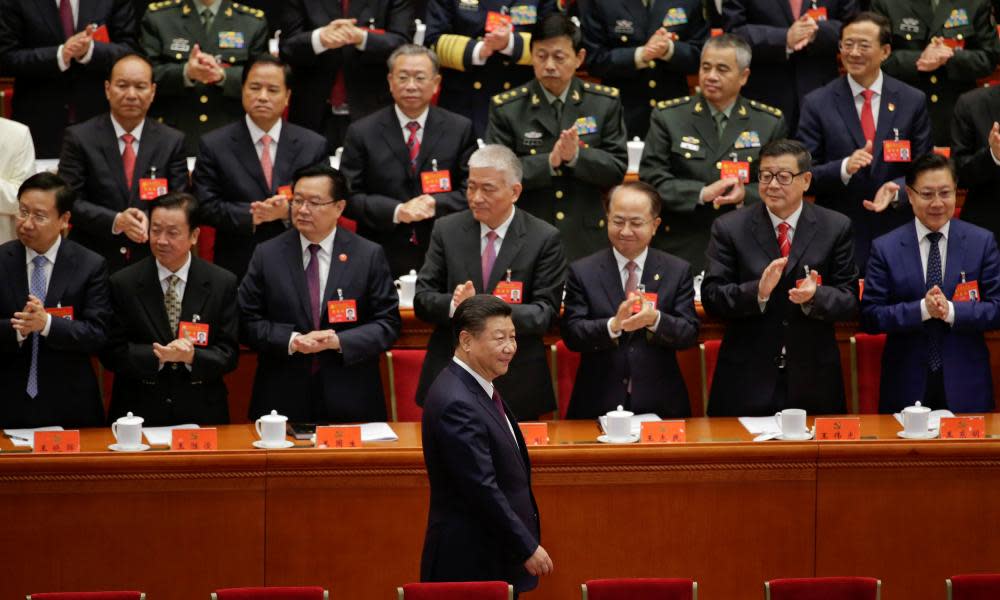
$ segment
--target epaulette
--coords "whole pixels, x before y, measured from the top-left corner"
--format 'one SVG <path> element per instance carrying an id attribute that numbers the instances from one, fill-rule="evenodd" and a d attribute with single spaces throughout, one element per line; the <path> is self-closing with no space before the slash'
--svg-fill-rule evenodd
<path id="1" fill-rule="evenodd" d="M 686 96 L 660 101 L 656 105 L 658 109 L 663 109 L 677 106 L 682 105 L 687 103 L 691 101 L 691 96 Z"/>
<path id="2" fill-rule="evenodd" d="M 750 100 L 749 103 L 751 107 L 755 109 L 760 111 L 769 113 L 777 117 L 781 117 L 783 112 L 779 109 L 760 102 L 754 100 Z"/>
<path id="3" fill-rule="evenodd" d="M 164 0 L 164 1 L 149 3 L 147 11 L 154 12 L 166 8 L 177 6 L 181 4 L 184 0 Z"/>
<path id="4" fill-rule="evenodd" d="M 619 90 L 614 87 L 588 83 L 590 82 L 585 82 L 583 85 L 584 90 L 591 93 L 596 93 L 615 98 L 619 97 Z"/>
<path id="5" fill-rule="evenodd" d="M 493 103 L 499 106 L 521 97 L 525 97 L 528 91 L 528 87 L 521 87 L 509 91 L 500 93 L 493 96 Z"/>
<path id="6" fill-rule="evenodd" d="M 265 14 L 263 10 L 250 7 L 246 6 L 233 2 L 232 7 L 237 10 L 246 14 L 248 14 L 257 18 L 262 19 L 264 18 Z"/>

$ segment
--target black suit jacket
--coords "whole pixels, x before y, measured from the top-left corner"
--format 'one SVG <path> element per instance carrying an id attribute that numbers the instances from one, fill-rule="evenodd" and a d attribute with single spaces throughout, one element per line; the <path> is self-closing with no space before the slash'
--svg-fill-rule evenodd
<path id="1" fill-rule="evenodd" d="M 184 137 L 181 132 L 150 119 L 145 120 L 137 155 L 132 187 L 127 187 L 119 144 L 109 112 L 67 129 L 60 158 L 59 173 L 77 193 L 72 212 L 72 227 L 70 238 L 105 257 L 112 273 L 149 255 L 149 245 L 133 243 L 125 234 L 113 235 L 112 228 L 116 214 L 132 206 L 146 211 L 150 203 L 139 198 L 140 179 L 150 177 L 155 166 L 156 176 L 168 179 L 169 191 L 185 191 L 188 186 L 188 171 L 183 151 Z"/>
<path id="2" fill-rule="evenodd" d="M 780 256 L 777 238 L 764 204 L 746 207 L 715 220 L 708 253 L 708 267 L 701 291 L 702 304 L 709 314 L 724 319 L 726 325 L 710 396 L 708 411 L 711 416 L 770 415 L 784 408 L 803 408 L 814 414 L 834 414 L 846 411 L 839 353 L 834 330 L 835 322 L 854 318 L 858 309 L 858 270 L 854 262 L 851 223 L 845 216 L 805 202 L 796 228 L 793 232 L 788 263 L 763 312 L 758 303 L 758 281 L 765 267 Z M 788 300 L 788 292 L 803 275 L 805 265 L 817 271 L 823 279 L 808 313 Z M 787 385 L 787 405 L 775 405 L 775 387 L 783 380 Z M 784 349 L 786 367 L 781 375 L 777 362 Z"/>
<path id="3" fill-rule="evenodd" d="M 311 41 L 312 31 L 336 19 L 344 18 L 341 0 L 289 0 L 282 10 L 280 48 L 281 58 L 293 67 L 295 74 L 289 117 L 291 121 L 318 132 L 324 132 L 324 124 L 331 112 L 329 97 L 338 73 L 343 69 L 347 96 L 352 119 L 360 118 L 392 102 L 386 79 L 388 73 L 386 61 L 393 50 L 411 40 L 415 15 L 412 0 L 351 0 L 347 17 L 356 19 L 359 27 L 373 27 L 381 32 L 368 34 L 364 52 L 352 45 L 315 55 Z"/>
<path id="4" fill-rule="evenodd" d="M 530 459 L 515 416 L 505 403 L 504 409 L 510 428 L 500 415 L 494 403 L 479 383 L 459 365 L 449 362 L 428 392 L 422 420 L 423 451 L 431 489 L 430 507 L 421 564 L 421 581 L 474 581 L 505 580 L 521 592 L 536 588 L 537 578 L 528 574 L 523 565 L 540 544 L 540 524 L 537 506 L 532 492 Z"/>
<path id="5" fill-rule="evenodd" d="M 237 278 L 221 268 L 192 256 L 182 301 L 180 321 L 192 322 L 196 314 L 199 322 L 209 325 L 208 347 L 195 346 L 194 360 L 189 369 L 184 364 L 170 363 L 161 368 L 151 346 L 155 342 L 165 346 L 177 337 L 177 332 L 170 330 L 155 258 L 149 257 L 113 275 L 110 281 L 114 311 L 111 332 L 111 342 L 102 357 L 105 366 L 116 373 L 108 420 L 113 421 L 130 411 L 143 417 L 145 426 L 158 426 L 186 423 L 225 424 L 229 422 L 227 389 L 222 377 L 236 368 L 238 360 L 238 311 L 236 301 Z"/>
<path id="6" fill-rule="evenodd" d="M 41 158 L 54 158 L 58 155 L 64 129 L 67 125 L 88 119 L 108 109 L 103 87 L 106 74 L 118 57 L 138 49 L 136 38 L 136 22 L 130 0 L 80 0 L 76 31 L 82 31 L 89 24 L 106 25 L 111 41 L 110 45 L 96 42 L 91 61 L 85 65 L 73 60 L 66 72 L 59 71 L 56 51 L 66 40 L 56 3 L 36 0 L 4 0 L 0 5 L 0 71 L 17 79 L 17 91 L 13 99 L 13 119 L 26 124 L 31 129 L 37 156 Z"/>
<path id="7" fill-rule="evenodd" d="M 415 173 L 410 169 L 409 153 L 393 106 L 388 106 L 348 127 L 340 169 L 347 179 L 350 191 L 345 215 L 358 221 L 358 233 L 385 248 L 393 275 L 401 275 L 420 268 L 429 244 L 433 219 L 411 224 L 393 224 L 393 212 L 398 205 L 422 194 L 420 172 L 432 170 L 432 161 L 436 159 L 437 169 L 450 171 L 453 191 L 435 194 L 436 216 L 442 216 L 468 208 L 465 192 L 468 173 L 468 158 L 477 147 L 470 120 L 445 110 L 431 106 L 426 120 Z"/>
<path id="8" fill-rule="evenodd" d="M 245 118 L 217 129 L 202 137 L 198 160 L 192 176 L 194 192 L 201 203 L 201 213 L 206 224 L 216 227 L 214 262 L 236 274 L 241 280 L 256 245 L 285 231 L 286 225 L 278 220 L 253 227 L 249 203 L 273 197 L 280 186 L 291 184 L 294 173 L 299 169 L 328 160 L 325 139 L 311 131 L 286 122 L 282 124 L 272 172 L 272 186 L 268 188 Z"/>
<path id="9" fill-rule="evenodd" d="M 601 251 L 572 263 L 569 268 L 561 329 L 563 340 L 569 348 L 582 354 L 567 414 L 567 418 L 596 418 L 621 405 L 637 413 L 655 413 L 664 418 L 683 418 L 691 416 L 687 392 L 676 358 L 676 351 L 697 344 L 699 323 L 695 310 L 691 268 L 687 262 L 650 247 L 643 269 L 641 281 L 647 293 L 656 293 L 660 319 L 655 332 L 647 329 L 623 333 L 617 340 L 610 337 L 607 324 L 626 297 L 616 259 L 611 249 Z"/>
<path id="10" fill-rule="evenodd" d="M 330 268 L 321 306 L 321 330 L 333 329 L 340 339 L 341 352 L 328 350 L 312 355 L 287 353 L 292 332 L 309 333 L 313 328 L 299 233 L 293 229 L 261 245 L 255 250 L 246 276 L 240 284 L 238 295 L 241 312 L 241 341 L 260 353 L 250 406 L 251 420 L 275 410 L 296 422 L 354 422 L 387 420 L 379 367 L 379 356 L 398 338 L 401 327 L 397 295 L 382 248 L 341 227 L 335 236 Z M 329 324 L 326 310 L 328 301 L 338 299 L 338 290 L 342 291 L 344 299 L 356 299 L 358 322 Z M 316 383 L 322 388 L 322 405 L 309 405 L 310 390 Z M 314 376 L 310 374 L 314 356 L 319 360 L 319 370 Z"/>
<path id="11" fill-rule="evenodd" d="M 991 156 L 988 140 L 993 123 L 1000 121 L 1000 88 L 991 87 L 975 89 L 962 95 L 957 101 L 951 126 L 952 156 L 958 172 L 958 186 L 968 190 L 961 214 L 961 219 L 990 230 L 996 236 L 1000 229 L 1000 209 L 995 202 L 996 190 L 1000 188 L 1000 168 Z"/>
<path id="12" fill-rule="evenodd" d="M 40 336 L 37 368 L 38 394 L 33 400 L 27 400 L 26 388 L 32 352 L 31 337 L 19 345 L 10 321 L 13 314 L 22 310 L 27 302 L 29 287 L 27 275 L 25 247 L 16 239 L 0 246 L 0 348 L 0 428 L 60 425 L 69 428 L 100 426 L 103 422 L 103 405 L 90 357 L 104 346 L 111 314 L 106 263 L 100 256 L 65 238 L 61 243 L 51 274 L 44 302 L 46 307 L 73 307 L 73 321 L 53 317 L 48 336 Z"/>
<path id="13" fill-rule="evenodd" d="M 519 419 L 534 419 L 556 407 L 543 337 L 558 314 L 565 275 L 566 263 L 558 232 L 555 228 L 522 210 L 516 210 L 495 262 L 488 288 L 491 293 L 509 268 L 512 281 L 523 282 L 523 303 L 511 305 L 518 338 L 518 347 L 508 373 L 495 381 L 498 389 Z M 477 293 L 483 293 L 480 242 L 480 223 L 466 210 L 440 219 L 434 225 L 430 247 L 417 281 L 414 306 L 417 317 L 436 326 L 428 343 L 428 349 L 420 377 L 416 400 L 422 405 L 430 385 L 451 359 L 454 349 L 449 312 L 454 288 L 471 279 Z"/>

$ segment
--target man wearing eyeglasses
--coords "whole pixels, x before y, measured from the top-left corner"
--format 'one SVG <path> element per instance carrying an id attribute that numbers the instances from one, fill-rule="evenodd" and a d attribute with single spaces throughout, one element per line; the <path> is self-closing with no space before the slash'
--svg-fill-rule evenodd
<path id="1" fill-rule="evenodd" d="M 297 171 L 290 204 L 293 228 L 257 247 L 237 294 L 241 313 L 240 340 L 260 354 L 248 415 L 251 421 L 274 410 L 297 423 L 334 423 L 383 421 L 387 419 L 378 358 L 399 336 L 401 325 L 397 295 L 382 247 L 336 225 L 345 207 L 346 187 L 343 176 L 325 163 Z"/>
<path id="2" fill-rule="evenodd" d="M 882 364 L 879 412 L 893 413 L 919 400 L 926 406 L 960 413 L 992 411 L 994 406 L 990 359 L 983 332 L 1000 327 L 1000 256 L 993 233 L 953 217 L 956 201 L 956 172 L 948 159 L 933 153 L 917 158 L 906 180 L 915 219 L 874 241 L 866 273 L 864 294 L 861 304 L 861 321 L 867 332 L 888 334 Z"/>
<path id="3" fill-rule="evenodd" d="M 687 391 L 676 358 L 676 352 L 697 344 L 699 322 L 695 311 L 691 267 L 687 262 L 649 246 L 660 221 L 661 199 L 655 189 L 643 182 L 629 182 L 616 187 L 609 193 L 607 234 L 612 248 L 599 251 L 569 265 L 562 323 L 562 338 L 570 349 L 582 354 L 567 414 L 567 418 L 597 418 L 620 405 L 636 413 L 654 413 L 664 418 L 686 418 L 691 414 Z"/>
<path id="4" fill-rule="evenodd" d="M 904 178 L 912 158 L 931 151 L 931 131 L 924 93 L 884 73 L 880 67 L 890 55 L 890 24 L 882 15 L 864 11 L 844 25 L 841 34 L 841 52 L 846 75 L 809 94 L 804 101 L 797 136 L 808 148 L 813 158 L 811 195 L 815 195 L 817 204 L 839 211 L 851 218 L 856 239 L 855 256 L 859 269 L 864 269 L 871 240 L 909 220 L 911 216 L 903 186 Z"/>
<path id="5" fill-rule="evenodd" d="M 416 45 L 404 45 L 393 52 L 389 59 L 390 70 L 387 81 L 395 103 L 356 122 L 348 128 L 340 169 L 348 182 L 349 192 L 346 216 L 357 221 L 359 234 L 382 245 L 388 255 L 393 276 L 398 276 L 420 268 L 429 243 L 431 229 L 435 218 L 468 208 L 465 198 L 468 158 L 476 147 L 471 120 L 431 105 L 431 99 L 440 86 L 438 60 L 433 51 Z"/>
<path id="6" fill-rule="evenodd" d="M 520 157 L 524 172 L 524 192 L 519 202 L 519 207 L 556 227 L 560 232 L 568 260 L 573 260 L 607 247 L 602 192 L 622 182 L 627 162 L 623 110 L 617 89 L 583 82 L 574 75 L 586 57 L 579 28 L 565 15 L 553 14 L 538 22 L 532 33 L 531 56 L 535 79 L 520 87 L 493 97 L 490 107 L 490 122 L 486 137 L 488 142 L 508 146 Z"/>
<path id="7" fill-rule="evenodd" d="M 708 267 L 701 291 L 702 303 L 709 314 L 725 320 L 726 326 L 709 400 L 708 413 L 713 416 L 771 415 L 785 408 L 803 408 L 814 414 L 840 414 L 846 409 L 839 350 L 835 338 L 834 323 L 854 318 L 858 308 L 858 273 L 853 254 L 854 245 L 850 220 L 833 211 L 802 201 L 812 179 L 810 154 L 799 141 L 780 140 L 769 143 L 760 152 L 759 190 L 763 203 L 729 213 L 714 221 L 708 252 Z"/>

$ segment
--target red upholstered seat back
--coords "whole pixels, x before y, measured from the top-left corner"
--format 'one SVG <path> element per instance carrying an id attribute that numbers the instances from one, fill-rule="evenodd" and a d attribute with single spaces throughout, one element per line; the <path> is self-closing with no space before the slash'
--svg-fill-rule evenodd
<path id="1" fill-rule="evenodd" d="M 415 398 L 420 374 L 427 350 L 399 349 L 391 350 L 393 389 L 396 407 L 396 420 L 402 422 L 414 421 L 419 422 L 422 417 L 422 408 L 416 404 Z"/>
<path id="2" fill-rule="evenodd" d="M 325 593 L 323 587 L 268 587 L 252 588 L 237 588 L 221 589 L 216 591 L 218 600 L 323 600 Z"/>
<path id="3" fill-rule="evenodd" d="M 1000 597 L 1000 574 L 973 574 L 969 575 L 957 575 L 950 578 L 951 588 L 951 600 L 995 600 Z"/>
<path id="4" fill-rule="evenodd" d="M 858 397 L 858 410 L 860 414 L 878 414 L 882 358 L 886 340 L 886 334 L 869 335 L 860 333 L 855 336 L 856 346 Z"/>
<path id="5" fill-rule="evenodd" d="M 31 600 L 138 600 L 142 597 L 142 593 L 138 591 L 102 591 L 100 592 L 68 592 L 38 593 L 29 595 Z"/>
<path id="6" fill-rule="evenodd" d="M 556 344 L 556 368 L 558 395 L 557 401 L 560 420 L 566 416 L 576 376 L 581 360 L 580 353 L 571 351 L 561 339 Z"/>
<path id="7" fill-rule="evenodd" d="M 586 582 L 588 600 L 693 600 L 694 581 L 690 579 L 642 578 L 634 579 L 603 579 L 591 580 Z"/>
<path id="8" fill-rule="evenodd" d="M 820 578 L 784 579 L 776 579 L 769 582 L 770 591 L 768 600 L 877 600 L 879 593 L 879 579 L 864 577 L 824 577 Z"/>
<path id="9" fill-rule="evenodd" d="M 712 384 L 714 377 L 714 373 L 718 360 L 719 351 L 721 346 L 721 340 L 717 339 L 713 339 L 704 341 L 705 355 L 706 389 L 710 394 Z"/>
<path id="10" fill-rule="evenodd" d="M 419 583 L 407 584 L 403 586 L 403 600 L 508 600 L 508 583 L 501 581 L 492 581 L 490 582 Z"/>

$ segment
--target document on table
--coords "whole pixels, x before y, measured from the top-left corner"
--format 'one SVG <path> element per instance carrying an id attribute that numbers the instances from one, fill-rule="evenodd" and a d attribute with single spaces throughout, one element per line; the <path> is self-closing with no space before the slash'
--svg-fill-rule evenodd
<path id="1" fill-rule="evenodd" d="M 659 416 L 654 413 L 645 413 L 643 414 L 635 415 L 631 417 L 630 430 L 630 435 L 639 435 L 641 431 L 641 424 L 644 422 L 657 422 L 662 420 Z M 607 433 L 606 425 L 607 421 L 607 417 L 603 415 L 598 418 L 601 429 L 603 433 Z"/>
<path id="2" fill-rule="evenodd" d="M 398 441 L 398 436 L 386 422 L 375 422 L 373 423 L 365 423 L 360 425 L 362 442 L 383 441 Z"/>
<path id="3" fill-rule="evenodd" d="M 197 429 L 200 427 L 195 424 L 182 424 L 182 425 L 155 427 L 143 427 L 142 431 L 148 442 L 152 446 L 170 446 L 172 441 L 172 435 L 171 431 L 175 429 Z"/>
<path id="4" fill-rule="evenodd" d="M 739 417 L 739 421 L 751 435 L 770 434 L 780 434 L 781 430 L 776 419 L 773 415 L 766 417 Z"/>
<path id="5" fill-rule="evenodd" d="M 15 447 L 33 447 L 34 432 L 39 431 L 62 431 L 65 429 L 60 426 L 50 426 L 46 427 L 21 429 L 4 429 L 3 432 L 11 441 Z"/>
<path id="6" fill-rule="evenodd" d="M 942 417 L 946 417 L 950 418 L 956 416 L 950 410 L 944 409 L 932 410 L 928 416 L 928 426 L 929 430 L 938 430 L 940 427 L 940 421 Z M 900 425 L 903 425 L 902 415 L 899 413 L 894 413 L 894 417 Z"/>

